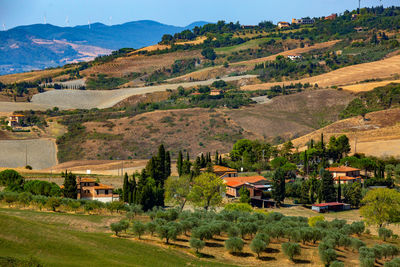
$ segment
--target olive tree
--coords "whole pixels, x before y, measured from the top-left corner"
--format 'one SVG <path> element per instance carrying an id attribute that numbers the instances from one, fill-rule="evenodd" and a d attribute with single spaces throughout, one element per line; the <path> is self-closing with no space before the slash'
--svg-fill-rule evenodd
<path id="1" fill-rule="evenodd" d="M 294 257 L 301 254 L 301 248 L 299 244 L 290 242 L 286 242 L 288 243 L 282 243 L 282 249 L 285 255 L 292 261 L 294 260 Z"/>

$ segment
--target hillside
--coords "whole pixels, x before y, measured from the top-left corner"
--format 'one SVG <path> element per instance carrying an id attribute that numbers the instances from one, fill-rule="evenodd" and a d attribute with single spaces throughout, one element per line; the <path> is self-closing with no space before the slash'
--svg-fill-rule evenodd
<path id="1" fill-rule="evenodd" d="M 390 156 L 399 157 L 400 155 L 399 149 L 400 141 L 400 109 L 392 109 L 369 113 L 368 113 L 365 120 L 360 116 L 347 119 L 336 122 L 326 127 L 296 139 L 292 141 L 295 146 L 301 148 L 312 139 L 319 140 L 322 132 L 328 141 L 331 136 L 336 136 L 344 134 L 349 137 L 352 150 L 352 153 L 364 153 L 368 155 L 381 157 Z"/>
<path id="2" fill-rule="evenodd" d="M 373 79 L 389 78 L 399 74 L 400 64 L 400 55 L 396 55 L 385 59 L 373 62 L 360 64 L 342 68 L 320 75 L 302 79 L 283 82 L 273 82 L 242 86 L 242 90 L 253 90 L 268 89 L 273 86 L 291 83 L 308 83 L 313 84 L 317 83 L 318 85 L 323 87 L 334 86 L 339 86 L 353 84 L 357 82 L 361 82 L 366 80 Z"/>
<path id="3" fill-rule="evenodd" d="M 230 118 L 247 131 L 251 132 L 259 138 L 271 141 L 278 142 L 300 136 L 338 120 L 340 113 L 355 96 L 348 93 L 329 89 L 323 90 L 311 90 L 291 95 L 275 97 L 269 103 L 243 108 L 236 110 L 226 111 Z"/>
<path id="4" fill-rule="evenodd" d="M 73 27 L 60 27 L 48 24 L 37 24 L 25 26 L 21 26 L 5 31 L 0 32 L 0 49 L 3 51 L 0 55 L 0 75 L 63 65 L 68 63 L 91 60 L 100 55 L 110 54 L 112 50 L 116 50 L 124 47 L 139 48 L 155 44 L 160 40 L 163 34 L 172 34 L 206 24 L 205 22 L 196 22 L 184 27 L 180 27 L 168 25 L 153 21 L 145 20 L 129 22 L 119 25 L 114 25 L 110 26 L 99 23 L 94 23 L 90 25 L 77 26 Z"/>

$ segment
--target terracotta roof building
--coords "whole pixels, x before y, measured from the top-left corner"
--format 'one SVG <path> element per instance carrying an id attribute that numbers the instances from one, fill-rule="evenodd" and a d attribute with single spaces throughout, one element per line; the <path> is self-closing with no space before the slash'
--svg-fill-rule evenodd
<path id="1" fill-rule="evenodd" d="M 96 182 L 96 180 L 91 178 L 77 178 L 78 194 L 78 199 L 86 199 L 95 200 L 103 202 L 107 202 L 118 201 L 119 199 L 119 195 L 113 193 L 114 188 L 111 186 Z"/>
<path id="2" fill-rule="evenodd" d="M 237 177 L 238 175 L 238 173 L 236 169 L 234 169 L 227 167 L 218 165 L 214 165 L 213 168 L 213 173 L 217 175 L 217 176 L 221 178 L 230 177 Z M 207 168 L 202 168 L 201 170 L 202 172 L 206 172 L 207 170 Z"/>
<path id="3" fill-rule="evenodd" d="M 331 172 L 334 178 L 339 177 L 360 177 L 360 172 L 361 170 L 359 169 L 346 166 L 341 166 L 337 167 L 330 167 L 325 169 L 330 172 Z"/>
<path id="4" fill-rule="evenodd" d="M 225 182 L 227 188 L 226 195 L 229 197 L 233 197 L 235 198 L 240 196 L 239 191 L 242 187 L 246 187 L 249 190 L 251 198 L 256 197 L 262 198 L 262 192 L 269 189 L 269 186 L 265 186 L 268 184 L 267 179 L 261 176 L 250 176 L 248 177 L 233 177 L 229 178 L 229 177 L 224 178 L 224 182 Z"/>

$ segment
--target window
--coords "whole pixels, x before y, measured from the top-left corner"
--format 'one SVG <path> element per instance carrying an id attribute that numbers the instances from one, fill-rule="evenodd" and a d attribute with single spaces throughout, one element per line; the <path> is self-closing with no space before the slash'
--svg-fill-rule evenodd
<path id="1" fill-rule="evenodd" d="M 105 194 L 108 195 L 108 190 L 105 190 Z"/>

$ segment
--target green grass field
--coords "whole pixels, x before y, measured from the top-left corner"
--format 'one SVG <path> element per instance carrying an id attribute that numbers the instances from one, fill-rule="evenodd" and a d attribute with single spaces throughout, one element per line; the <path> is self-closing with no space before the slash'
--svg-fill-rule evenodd
<path id="1" fill-rule="evenodd" d="M 57 214 L 53 213 L 8 209 L 0 209 L 0 257 L 11 257 L 22 260 L 27 260 L 32 256 L 45 266 L 184 266 L 188 265 L 195 266 L 221 266 L 221 263 L 198 260 L 194 257 L 169 249 L 145 244 L 122 238 L 114 238 L 111 233 L 106 230 L 105 225 L 106 219 L 111 216 Z M 79 224 L 89 227 L 90 231 L 79 230 Z"/>

